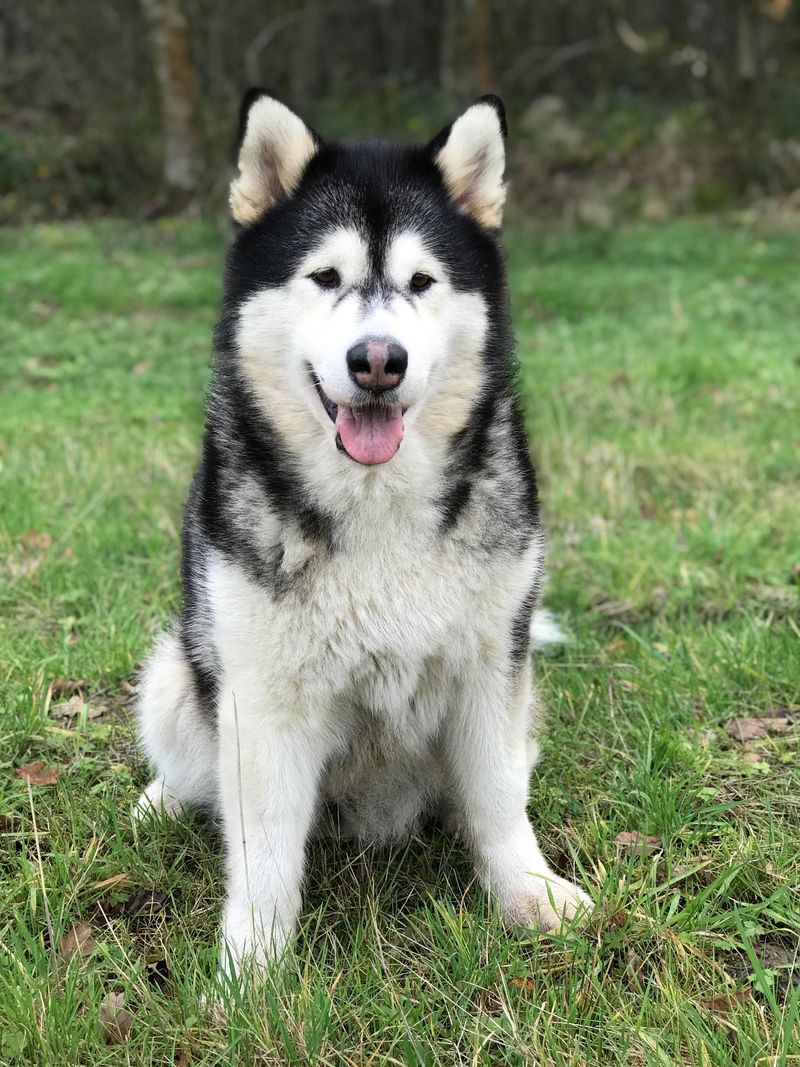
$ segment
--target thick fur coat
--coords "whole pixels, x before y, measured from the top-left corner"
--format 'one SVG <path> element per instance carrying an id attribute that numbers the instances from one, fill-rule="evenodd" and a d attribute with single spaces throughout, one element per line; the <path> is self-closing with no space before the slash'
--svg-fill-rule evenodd
<path id="1" fill-rule="evenodd" d="M 376 842 L 396 842 L 436 814 L 471 848 L 478 877 L 512 922 L 553 928 L 587 906 L 586 894 L 549 870 L 526 814 L 530 772 L 536 756 L 530 638 L 542 576 L 542 542 L 535 483 L 514 385 L 514 363 L 504 262 L 497 236 L 504 198 L 504 112 L 497 97 L 481 98 L 427 146 L 325 143 L 285 106 L 266 94 L 252 93 L 244 103 L 238 175 L 231 187 L 231 209 L 238 228 L 229 253 L 202 457 L 186 508 L 183 544 L 183 611 L 174 629 L 160 639 L 144 671 L 140 710 L 141 738 L 156 775 L 138 804 L 141 816 L 205 805 L 221 816 L 226 844 L 227 888 L 222 927 L 222 969 L 278 955 L 298 922 L 306 839 L 325 828 Z"/>

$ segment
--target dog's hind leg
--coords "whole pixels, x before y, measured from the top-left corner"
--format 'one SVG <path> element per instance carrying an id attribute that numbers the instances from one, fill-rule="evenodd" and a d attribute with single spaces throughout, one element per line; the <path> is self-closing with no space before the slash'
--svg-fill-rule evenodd
<path id="1" fill-rule="evenodd" d="M 144 669 L 141 682 L 138 714 L 142 743 L 155 776 L 141 795 L 135 807 L 135 816 L 138 820 L 158 812 L 177 819 L 191 806 L 217 807 L 217 745 L 215 725 L 208 714 L 198 703 L 191 669 L 177 635 L 169 632 L 160 638 Z"/>

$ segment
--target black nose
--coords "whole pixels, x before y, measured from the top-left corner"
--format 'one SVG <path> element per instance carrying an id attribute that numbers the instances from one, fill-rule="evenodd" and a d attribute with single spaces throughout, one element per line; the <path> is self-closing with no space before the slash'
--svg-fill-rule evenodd
<path id="1" fill-rule="evenodd" d="M 350 376 L 360 387 L 375 392 L 381 392 L 395 388 L 400 384 L 406 372 L 408 361 L 408 354 L 403 347 L 391 339 L 367 339 L 356 343 L 347 351 L 347 363 Z"/>

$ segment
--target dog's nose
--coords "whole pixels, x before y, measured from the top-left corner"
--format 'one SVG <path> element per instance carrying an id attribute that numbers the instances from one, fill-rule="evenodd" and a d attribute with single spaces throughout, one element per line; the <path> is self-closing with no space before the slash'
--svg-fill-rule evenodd
<path id="1" fill-rule="evenodd" d="M 368 339 L 356 343 L 347 351 L 347 363 L 350 376 L 360 387 L 375 392 L 381 392 L 397 387 L 405 375 L 408 362 L 408 354 L 401 345 L 390 339 Z"/>

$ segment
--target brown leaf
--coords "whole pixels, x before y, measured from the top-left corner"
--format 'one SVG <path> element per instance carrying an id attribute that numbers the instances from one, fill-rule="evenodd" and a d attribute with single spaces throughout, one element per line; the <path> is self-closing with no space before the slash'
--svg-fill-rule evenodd
<path id="1" fill-rule="evenodd" d="M 44 786 L 55 785 L 58 779 L 60 773 L 59 769 L 53 766 L 45 766 L 44 761 L 35 761 L 31 763 L 21 766 L 16 769 L 16 776 L 25 781 L 30 782 L 31 785 Z"/>
<path id="2" fill-rule="evenodd" d="M 710 998 L 701 1001 L 701 1005 L 707 1010 L 719 1013 L 728 1013 L 739 1004 L 748 1003 L 751 999 L 751 992 L 749 988 L 738 988 L 725 993 L 720 993 Z"/>
<path id="3" fill-rule="evenodd" d="M 87 684 L 85 679 L 69 679 L 62 677 L 58 677 L 52 680 L 51 687 L 52 693 L 54 697 L 61 697 L 70 696 L 80 693 L 85 689 Z"/>
<path id="4" fill-rule="evenodd" d="M 73 721 L 81 715 L 85 702 L 80 695 L 74 695 L 69 700 L 53 707 L 51 713 L 53 717 L 69 721 Z M 88 720 L 95 721 L 103 716 L 107 710 L 106 706 L 101 703 L 94 703 L 87 705 Z"/>
<path id="5" fill-rule="evenodd" d="M 99 1019 L 100 1027 L 107 1043 L 112 1044 L 122 1044 L 127 1040 L 133 1021 L 133 1017 L 125 1007 L 125 994 L 111 992 L 102 1001 L 99 1010 Z"/>
<path id="6" fill-rule="evenodd" d="M 90 955 L 96 947 L 96 943 L 92 936 L 91 927 L 85 923 L 80 923 L 73 926 L 69 932 L 62 937 L 59 948 L 59 954 L 63 960 L 67 961 L 76 955 L 83 957 Z"/>
<path id="7" fill-rule="evenodd" d="M 751 766 L 754 766 L 765 763 L 763 755 L 755 751 L 745 751 L 742 757 L 743 762 Z"/>
<path id="8" fill-rule="evenodd" d="M 46 551 L 50 548 L 52 541 L 51 535 L 46 532 L 40 532 L 33 529 L 28 529 L 19 539 L 21 544 L 27 549 L 31 550 Z"/>
<path id="9" fill-rule="evenodd" d="M 629 978 L 637 984 L 642 984 L 644 967 L 642 959 L 634 949 L 629 948 L 626 959 L 626 973 Z"/>
<path id="10" fill-rule="evenodd" d="M 729 734 L 735 741 L 742 742 L 765 737 L 771 734 L 780 734 L 785 733 L 790 729 L 791 721 L 788 716 L 788 708 L 787 715 L 779 714 L 772 716 L 764 716 L 758 717 L 746 716 L 733 719 L 725 728 L 725 732 Z"/>
<path id="11" fill-rule="evenodd" d="M 625 852 L 638 855 L 646 855 L 655 851 L 662 847 L 661 837 L 654 835 L 646 835 L 636 831 L 625 831 L 618 834 L 616 840 L 617 849 L 619 853 Z"/>

